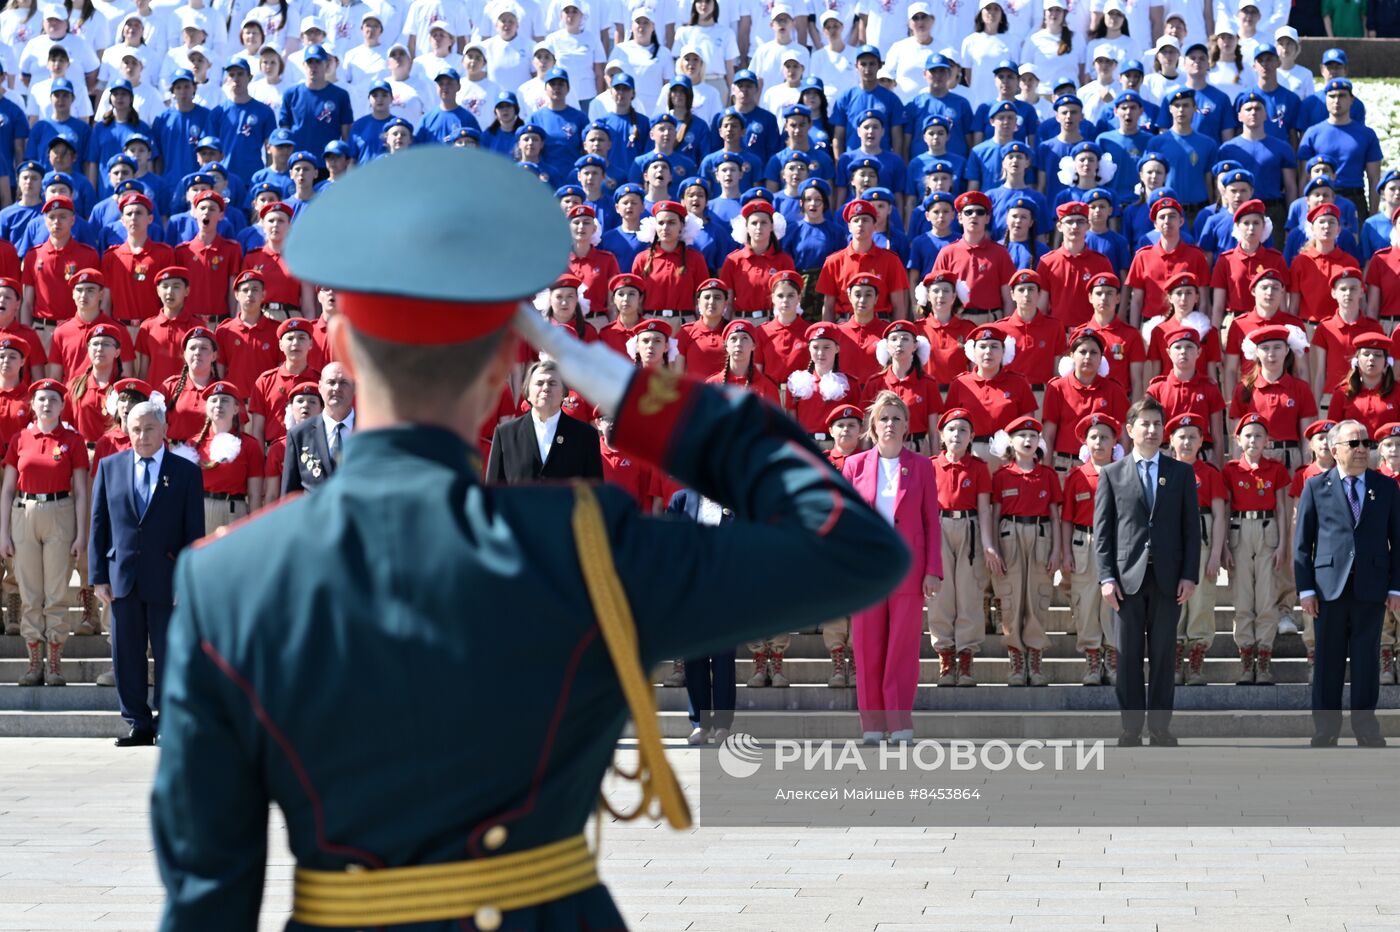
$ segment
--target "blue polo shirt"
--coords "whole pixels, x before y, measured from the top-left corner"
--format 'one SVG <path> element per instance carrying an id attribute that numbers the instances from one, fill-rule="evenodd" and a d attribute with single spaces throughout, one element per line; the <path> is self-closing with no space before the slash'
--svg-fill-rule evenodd
<path id="1" fill-rule="evenodd" d="M 1011 188 L 1001 186 L 985 191 L 992 202 L 991 235 L 993 239 L 1000 240 L 1006 236 L 1006 216 L 1009 202 L 1019 197 L 1024 197 L 1035 203 L 1034 217 L 1035 235 L 1045 235 L 1052 231 L 1054 222 L 1048 198 L 1040 192 L 1032 188 Z"/>
<path id="2" fill-rule="evenodd" d="M 1182 135 L 1168 129 L 1149 144 L 1147 151 L 1160 154 L 1168 164 L 1167 186 L 1173 188 L 1184 206 L 1202 205 L 1209 200 L 1209 190 L 1206 183 L 1206 174 L 1210 166 L 1216 161 L 1217 143 L 1203 132 L 1195 131 L 1188 135 Z"/>
<path id="3" fill-rule="evenodd" d="M 914 97 L 904 109 L 904 122 L 909 131 L 911 143 L 910 152 L 911 158 L 927 151 L 927 146 L 923 138 L 922 127 L 924 120 L 935 115 L 946 117 L 951 121 L 946 148 L 948 152 L 966 157 L 970 153 L 965 135 L 979 131 L 980 125 L 976 120 L 974 111 L 968 100 L 957 92 L 950 91 L 941 97 L 935 96 L 927 91 L 923 91 Z"/>
<path id="4" fill-rule="evenodd" d="M 1325 92 L 1320 90 L 1301 100 L 1299 106 L 1299 112 L 1296 125 L 1300 127 L 1306 127 L 1327 122 L 1328 114 L 1326 103 Z M 1350 112 L 1351 119 L 1355 122 L 1365 123 L 1366 109 L 1360 98 L 1354 97 Z"/>
<path id="5" fill-rule="evenodd" d="M 634 109 L 630 115 L 609 114 L 599 119 L 607 128 L 612 144 L 609 154 L 610 166 L 617 168 L 625 175 L 633 160 L 647 150 L 650 145 L 650 119 Z"/>
<path id="6" fill-rule="evenodd" d="M 41 204 L 29 206 L 16 202 L 0 210 L 0 237 L 14 245 L 17 244 L 23 230 L 34 217 L 40 216 Z"/>
<path id="7" fill-rule="evenodd" d="M 277 118 L 271 107 L 261 101 L 250 99 L 242 104 L 226 101 L 215 109 L 217 132 L 224 155 L 223 160 L 231 173 L 247 180 L 264 166 L 263 157 L 266 142 L 277 122 Z"/>
<path id="8" fill-rule="evenodd" d="M 641 243 L 634 233 L 623 230 L 619 227 L 614 227 L 604 232 L 600 241 L 599 248 L 611 253 L 616 257 L 620 269 L 630 271 L 635 257 L 646 248 L 646 244 Z"/>
<path id="9" fill-rule="evenodd" d="M 817 177 L 832 183 L 835 177 L 835 164 L 830 156 L 824 151 L 809 149 L 803 151 L 809 165 L 809 177 Z M 785 146 L 768 159 L 762 179 L 781 185 L 782 181 L 781 170 L 786 158 L 795 150 Z"/>
<path id="10" fill-rule="evenodd" d="M 797 271 L 808 271 L 821 269 L 827 257 L 844 248 L 848 242 L 848 234 L 844 225 L 834 218 L 828 218 L 820 226 L 809 223 L 805 218 L 790 226 L 784 246 L 791 254 Z"/>
<path id="11" fill-rule="evenodd" d="M 1381 212 L 1367 218 L 1362 227 L 1361 234 L 1361 250 L 1364 255 L 1371 256 L 1380 249 L 1390 246 L 1390 237 L 1392 230 L 1392 224 L 1390 218 Z"/>
<path id="12" fill-rule="evenodd" d="M 782 147 L 784 138 L 777 117 L 768 110 L 756 106 L 747 112 L 740 112 L 746 123 L 742 144 L 762 160 L 769 158 Z M 714 139 L 718 139 L 718 126 L 723 113 L 712 118 L 709 128 Z"/>
<path id="13" fill-rule="evenodd" d="M 1032 163 L 1036 170 L 1044 173 L 1045 186 L 1044 191 L 1047 198 L 1053 199 L 1065 186 L 1059 179 L 1060 162 L 1062 158 L 1070 156 L 1072 148 L 1080 141 L 1070 142 L 1062 141 L 1056 134 L 1040 142 L 1034 153 Z"/>
<path id="14" fill-rule="evenodd" d="M 872 91 L 865 91 L 858 85 L 840 93 L 832 103 L 828 119 L 833 126 L 844 126 L 846 135 L 845 145 L 848 150 L 858 148 L 860 143 L 857 131 L 859 117 L 868 109 L 883 109 L 886 114 L 886 122 L 882 145 L 885 150 L 893 150 L 891 131 L 895 125 L 907 128 L 908 120 L 903 103 L 895 93 L 878 85 Z M 920 144 L 921 140 L 914 140 L 915 144 Z M 917 149 L 910 154 L 917 154 Z"/>
<path id="15" fill-rule="evenodd" d="M 385 125 L 392 119 L 392 115 L 379 120 L 370 114 L 357 119 L 352 125 L 348 142 L 358 164 L 363 164 L 380 156 L 384 150 L 382 136 Z"/>
<path id="16" fill-rule="evenodd" d="M 1266 91 L 1256 86 L 1248 90 L 1264 98 L 1266 110 L 1269 118 L 1264 130 L 1270 135 L 1286 142 L 1291 142 L 1289 132 L 1299 127 L 1298 119 L 1301 102 L 1298 95 L 1279 84 L 1273 91 Z"/>
<path id="17" fill-rule="evenodd" d="M 347 130 L 354 122 L 353 110 L 348 92 L 338 85 L 329 84 L 318 90 L 314 90 L 304 83 L 293 86 L 285 92 L 278 116 L 278 125 L 289 130 L 298 150 L 306 150 L 319 155 L 330 142 L 341 139 L 343 130 Z"/>
<path id="18" fill-rule="evenodd" d="M 730 153 L 719 149 L 704 156 L 700 161 L 698 169 L 700 176 L 711 181 L 715 180 L 715 168 L 723 160 L 737 157 L 747 166 L 739 186 L 744 189 L 761 185 L 765 180 L 764 165 L 757 155 L 749 151 Z"/>
<path id="19" fill-rule="evenodd" d="M 1319 154 L 1329 156 L 1336 166 L 1336 185 L 1340 188 L 1363 188 L 1367 183 L 1365 172 L 1367 162 L 1382 162 L 1382 154 L 1377 134 L 1364 124 L 1353 121 L 1345 125 L 1339 126 L 1324 122 L 1312 126 L 1304 132 L 1298 148 L 1298 161 L 1305 163 L 1314 156 Z"/>
<path id="20" fill-rule="evenodd" d="M 126 140 L 137 134 L 152 138 L 153 129 L 142 121 L 132 124 L 114 122 L 107 124 L 100 121 L 94 124 L 88 138 L 86 150 L 79 154 L 81 163 L 91 163 L 97 166 L 99 192 L 103 197 L 112 190 L 107 178 L 106 165 L 109 159 L 122 152 Z"/>
<path id="21" fill-rule="evenodd" d="M 1217 158 L 1221 160 L 1230 159 L 1238 161 L 1255 175 L 1255 197 L 1267 201 L 1283 198 L 1282 170 L 1287 169 L 1296 169 L 1296 157 L 1290 145 L 1284 141 L 1268 134 L 1263 140 L 1253 141 L 1237 136 L 1222 144 L 1217 151 Z"/>
<path id="22" fill-rule="evenodd" d="M 46 167 L 51 167 L 48 158 L 48 148 L 53 139 L 61 135 L 66 135 L 77 140 L 77 154 L 80 159 L 87 147 L 91 129 L 87 122 L 71 116 L 69 119 L 60 123 L 50 119 L 41 119 L 29 128 L 24 156 L 25 160 L 36 160 Z M 191 144 L 190 158 L 193 163 L 193 145 Z"/>
<path id="23" fill-rule="evenodd" d="M 1108 230 L 1101 234 L 1091 231 L 1086 234 L 1086 248 L 1101 253 L 1107 257 L 1116 273 L 1122 276 L 1131 264 L 1132 252 L 1125 237 L 1116 231 Z"/>
<path id="24" fill-rule="evenodd" d="M 959 235 L 954 231 L 946 238 L 935 236 L 931 230 L 920 233 L 910 240 L 906 267 L 916 273 L 920 279 L 931 271 L 937 255 L 943 248 L 959 239 Z"/>
<path id="25" fill-rule="evenodd" d="M 163 178 L 169 183 L 176 183 L 185 176 L 197 170 L 196 146 L 199 139 L 206 135 L 213 135 L 218 123 L 210 110 L 196 104 L 187 112 L 182 112 L 174 107 L 168 108 L 156 117 L 152 125 L 153 139 L 156 147 L 151 157 L 161 159 Z"/>
<path id="26" fill-rule="evenodd" d="M 8 98 L 0 97 L 0 177 L 14 178 L 12 154 L 16 151 L 15 143 L 29 139 L 30 129 L 27 117 L 21 108 Z"/>
<path id="27" fill-rule="evenodd" d="M 1148 147 L 1154 136 L 1149 133 L 1141 131 L 1131 136 L 1126 135 L 1119 129 L 1115 128 L 1102 133 L 1094 140 L 1106 153 L 1112 156 L 1117 167 L 1115 176 L 1106 187 L 1121 199 L 1131 198 L 1134 194 L 1138 180 L 1136 165 L 1138 161 L 1147 151 Z"/>
<path id="28" fill-rule="evenodd" d="M 1033 105 L 1023 100 L 1017 99 L 1012 101 L 1020 117 L 1020 122 L 1013 135 L 1015 139 L 1026 142 L 1036 141 L 1036 136 L 1040 123 L 1040 116 Z M 992 108 L 999 105 L 1001 101 L 981 103 L 975 110 L 970 130 L 988 137 L 993 136 L 993 129 L 990 122 L 990 113 Z"/>
<path id="29" fill-rule="evenodd" d="M 589 122 L 585 114 L 577 108 L 568 106 L 557 112 L 547 107 L 536 111 L 530 121 L 542 127 L 546 134 L 541 161 L 543 166 L 553 178 L 561 179 L 572 175 L 572 165 L 582 153 L 582 140 Z"/>
<path id="30" fill-rule="evenodd" d="M 450 110 L 445 110 L 439 107 L 426 114 L 416 129 L 414 136 L 415 142 L 419 144 L 441 144 L 447 136 L 464 127 L 480 131 L 480 126 L 474 115 L 460 105 Z"/>
<path id="31" fill-rule="evenodd" d="M 1208 84 L 1205 88 L 1194 90 L 1197 111 L 1192 124 L 1195 131 L 1219 140 L 1224 130 L 1238 130 L 1240 124 L 1234 110 L 1233 102 L 1224 92 Z M 1171 94 L 1181 87 L 1185 87 L 1184 83 L 1167 87 L 1162 101 L 1155 115 L 1155 124 L 1165 132 L 1169 131 L 1172 123 L 1168 100 Z"/>

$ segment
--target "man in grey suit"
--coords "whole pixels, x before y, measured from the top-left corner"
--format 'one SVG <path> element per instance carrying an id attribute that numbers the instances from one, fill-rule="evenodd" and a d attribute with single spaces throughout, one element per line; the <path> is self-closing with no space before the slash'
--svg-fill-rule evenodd
<path id="1" fill-rule="evenodd" d="M 281 491 L 282 495 L 314 489 L 334 473 L 339 464 L 342 445 L 354 429 L 354 412 L 355 384 L 347 368 L 341 362 L 331 361 L 322 369 L 318 389 L 324 404 L 322 413 L 288 429 Z"/>
<path id="2" fill-rule="evenodd" d="M 1175 746 L 1178 740 L 1169 732 L 1174 696 L 1174 667 L 1176 632 L 1180 610 L 1198 585 L 1201 528 L 1194 469 L 1160 453 L 1164 430 L 1164 410 L 1154 398 L 1138 400 L 1128 411 L 1127 421 L 1133 452 L 1102 470 L 1096 494 L 1094 532 L 1098 569 L 1104 600 L 1115 612 L 1119 645 L 1119 664 L 1116 688 L 1123 726 L 1119 747 L 1141 747 L 1144 716 L 1154 745 Z M 1143 679 L 1144 646 L 1151 663 L 1150 691 Z"/>

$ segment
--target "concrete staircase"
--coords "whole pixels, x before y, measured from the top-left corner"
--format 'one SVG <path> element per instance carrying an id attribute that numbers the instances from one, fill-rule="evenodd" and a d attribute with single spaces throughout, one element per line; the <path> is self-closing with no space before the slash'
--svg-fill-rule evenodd
<path id="1" fill-rule="evenodd" d="M 939 663 L 926 634 L 922 641 L 916 725 L 919 736 L 952 738 L 1115 737 L 1120 730 L 1113 688 L 1080 686 L 1084 665 L 1073 635 L 1065 633 L 1069 613 L 1059 596 L 1051 611 L 1052 644 L 1042 665 L 1051 685 L 1041 688 L 1011 688 L 1004 685 L 1010 664 L 999 635 L 988 635 L 974 664 L 978 687 L 935 687 Z M 1173 730 L 1183 737 L 1300 738 L 1311 733 L 1305 650 L 1298 635 L 1282 635 L 1275 646 L 1275 686 L 1234 686 L 1239 661 L 1230 632 L 1233 612 L 1229 587 L 1217 585 L 1217 635 L 1205 665 L 1211 686 L 1177 687 Z M 26 665 L 21 638 L 0 635 L 0 736 L 116 737 L 126 730 L 116 711 L 116 691 L 95 685 L 95 678 L 110 667 L 110 650 L 105 636 L 71 636 L 64 651 L 65 688 L 16 686 Z M 784 660 L 790 688 L 747 688 L 751 660 L 742 648 L 736 651 L 738 690 L 736 729 L 767 737 L 851 737 L 859 734 L 855 690 L 828 688 L 829 660 L 818 633 L 796 633 Z M 679 739 L 689 733 L 685 689 L 657 686 L 657 698 L 665 736 Z M 1400 736 L 1400 686 L 1382 687 L 1381 718 L 1387 734 Z M 660 683 L 670 667 L 654 670 L 654 682 Z"/>

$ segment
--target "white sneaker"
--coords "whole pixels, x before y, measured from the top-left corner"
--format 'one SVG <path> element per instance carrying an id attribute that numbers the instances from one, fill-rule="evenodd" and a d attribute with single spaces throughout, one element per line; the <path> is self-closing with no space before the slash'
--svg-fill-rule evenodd
<path id="1" fill-rule="evenodd" d="M 694 746 L 703 745 L 707 742 L 708 734 L 708 730 L 703 727 L 695 727 L 687 738 L 687 744 Z"/>
<path id="2" fill-rule="evenodd" d="M 730 734 L 730 730 L 726 728 L 715 728 L 711 733 L 710 738 L 713 744 L 721 746 Z"/>
<path id="3" fill-rule="evenodd" d="M 896 743 L 908 743 L 912 742 L 914 734 L 912 729 L 891 731 L 890 738 L 891 742 Z"/>
<path id="4" fill-rule="evenodd" d="M 1280 634 L 1295 634 L 1299 633 L 1299 629 L 1291 615 L 1286 614 L 1281 616 L 1277 633 Z"/>
<path id="5" fill-rule="evenodd" d="M 885 736 L 884 732 L 880 731 L 868 731 L 863 733 L 862 738 L 863 744 L 869 746 L 877 746 L 882 742 Z"/>

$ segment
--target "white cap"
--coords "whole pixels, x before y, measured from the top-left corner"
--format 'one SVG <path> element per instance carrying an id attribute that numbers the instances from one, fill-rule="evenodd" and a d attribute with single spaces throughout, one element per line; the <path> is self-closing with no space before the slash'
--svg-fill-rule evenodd
<path id="1" fill-rule="evenodd" d="M 1104 7 L 1104 13 L 1115 11 L 1126 15 L 1126 6 L 1123 0 L 1105 0 Z"/>
<path id="2" fill-rule="evenodd" d="M 1238 29 L 1235 24 L 1233 18 L 1227 16 L 1220 18 L 1216 21 L 1214 35 L 1230 34 L 1228 35 L 1238 36 Z"/>
<path id="3" fill-rule="evenodd" d="M 909 4 L 907 11 L 907 17 L 911 19 L 917 14 L 932 15 L 930 5 L 922 0 L 915 0 L 915 2 Z"/>
<path id="4" fill-rule="evenodd" d="M 191 47 L 186 52 L 187 56 L 192 56 L 196 54 L 201 54 L 207 61 L 212 61 L 212 58 L 207 48 L 202 44 L 198 44 Z"/>
<path id="5" fill-rule="evenodd" d="M 1296 44 L 1300 44 L 1299 35 L 1296 29 L 1290 26 L 1282 26 L 1276 32 L 1274 38 L 1276 43 L 1281 39 L 1287 38 Z"/>
<path id="6" fill-rule="evenodd" d="M 384 25 L 383 20 L 383 14 L 372 8 L 367 8 L 361 15 L 359 21 L 361 27 L 365 21 L 369 19 L 373 19 L 380 23 L 381 27 Z"/>
<path id="7" fill-rule="evenodd" d="M 637 3 L 631 10 L 630 17 L 632 22 L 642 18 L 655 21 L 655 7 L 649 3 Z"/>
<path id="8" fill-rule="evenodd" d="M 1166 48 L 1172 48 L 1179 52 L 1181 51 L 1181 46 L 1179 40 L 1172 36 L 1164 35 L 1160 37 L 1153 50 L 1154 54 Z"/>
<path id="9" fill-rule="evenodd" d="M 56 4 L 47 4 L 42 9 L 42 13 L 43 19 L 57 19 L 67 21 L 69 17 L 63 6 Z"/>
<path id="10" fill-rule="evenodd" d="M 325 25 L 319 18 L 313 15 L 303 16 L 300 24 L 299 33 L 304 33 L 310 30 L 318 30 L 324 33 L 327 32 Z"/>
<path id="11" fill-rule="evenodd" d="M 783 15 L 793 16 L 793 9 L 787 2 L 777 2 L 772 5 L 769 21 L 775 20 L 778 16 Z"/>
<path id="12" fill-rule="evenodd" d="M 699 46 L 693 44 L 689 44 L 684 46 L 675 53 L 674 58 L 678 61 L 688 55 L 692 54 L 699 58 L 703 61 L 705 56 Z"/>
<path id="13" fill-rule="evenodd" d="M 197 10 L 189 7 L 182 7 L 173 12 L 182 29 L 189 28 L 197 28 L 208 33 L 210 19 L 207 8 Z"/>
<path id="14" fill-rule="evenodd" d="M 1067 11 L 1068 7 L 1065 0 L 1044 0 L 1043 7 L 1045 11 L 1056 8 Z"/>
<path id="15" fill-rule="evenodd" d="M 1040 77 L 1033 62 L 1024 62 L 1019 66 L 1018 75 L 1023 76 L 1030 75 Z"/>
<path id="16" fill-rule="evenodd" d="M 1260 9 L 1258 0 L 1240 0 L 1238 7 L 1238 10 L 1242 12 L 1245 8 L 1253 7 L 1258 13 Z"/>
<path id="17" fill-rule="evenodd" d="M 793 61 L 805 64 L 801 54 L 795 49 L 789 48 L 784 51 L 780 57 L 780 64 Z"/>
<path id="18" fill-rule="evenodd" d="M 950 62 L 960 68 L 963 67 L 960 56 L 960 51 L 952 47 L 945 47 L 938 52 Z"/>
<path id="19" fill-rule="evenodd" d="M 524 8 L 513 0 L 493 0 L 485 9 L 485 13 L 492 21 L 504 13 L 511 13 L 518 19 L 524 18 Z"/>
<path id="20" fill-rule="evenodd" d="M 978 8 L 979 12 L 988 6 L 993 4 L 1001 6 L 1000 0 L 979 0 Z"/>
<path id="21" fill-rule="evenodd" d="M 836 20 L 839 22 L 844 22 L 838 13 L 829 9 L 825 9 L 818 17 L 818 25 L 820 29 L 828 20 Z"/>

